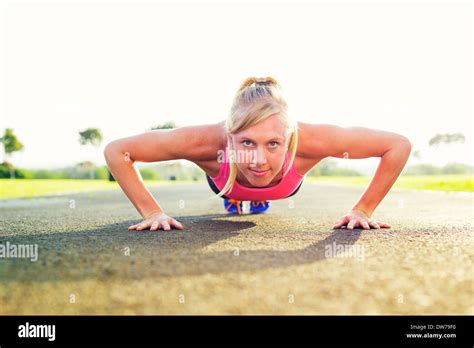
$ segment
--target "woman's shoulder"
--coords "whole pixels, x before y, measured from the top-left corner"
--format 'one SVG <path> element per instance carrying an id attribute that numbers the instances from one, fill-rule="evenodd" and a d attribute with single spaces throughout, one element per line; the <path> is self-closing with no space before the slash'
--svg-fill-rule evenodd
<path id="1" fill-rule="evenodd" d="M 220 163 L 217 161 L 220 151 L 224 151 L 227 143 L 227 138 L 224 127 L 225 121 L 222 121 L 217 123 L 204 125 L 197 127 L 195 136 L 201 138 L 201 148 L 199 158 L 192 161 L 208 174 L 210 176 L 215 176 L 219 173 Z"/>
<path id="2" fill-rule="evenodd" d="M 324 130 L 324 125 L 313 124 L 301 122 L 297 122 L 298 126 L 298 144 L 295 159 L 295 163 L 298 173 L 302 175 L 306 174 L 309 171 L 318 163 L 325 158 L 322 151 L 320 151 L 322 148 L 319 136 Z"/>
<path id="3" fill-rule="evenodd" d="M 227 144 L 227 138 L 224 126 L 225 122 L 226 121 L 222 121 L 214 124 L 207 125 L 208 129 L 203 138 L 206 139 L 207 145 L 208 143 L 207 150 L 207 154 L 210 160 L 216 160 L 219 154 L 219 150 L 224 150 Z"/>
<path id="4" fill-rule="evenodd" d="M 183 146 L 193 147 L 193 156 L 187 159 L 202 161 L 217 159 L 219 149 L 225 149 L 226 141 L 225 131 L 222 122 L 219 123 L 180 127 L 181 132 L 178 132 L 174 135 L 181 137 L 181 141 L 183 142 Z"/>
<path id="5" fill-rule="evenodd" d="M 298 121 L 298 143 L 296 156 L 298 157 L 311 159 L 318 158 L 323 156 L 323 146 L 325 146 L 324 138 L 328 135 L 326 133 L 330 131 L 332 125 L 322 124 L 317 124 L 301 122 Z M 321 156 L 318 156 L 318 153 L 321 153 Z"/>

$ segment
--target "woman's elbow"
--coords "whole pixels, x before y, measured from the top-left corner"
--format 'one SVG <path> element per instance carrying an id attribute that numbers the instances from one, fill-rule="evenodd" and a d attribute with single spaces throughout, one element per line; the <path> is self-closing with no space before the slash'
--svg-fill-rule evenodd
<path id="1" fill-rule="evenodd" d="M 405 147 L 406 147 L 409 152 L 411 152 L 412 148 L 413 148 L 413 144 L 410 139 L 404 136 L 402 136 L 402 142 Z"/>
<path id="2" fill-rule="evenodd" d="M 115 154 L 119 152 L 118 145 L 117 141 L 112 141 L 105 146 L 103 153 L 104 157 L 106 160 L 107 161 Z"/>
<path id="3" fill-rule="evenodd" d="M 409 138 L 405 137 L 407 136 L 400 135 L 400 138 L 398 142 L 397 143 L 397 148 L 400 153 L 404 153 L 408 158 L 411 153 L 413 146 L 413 145 Z"/>

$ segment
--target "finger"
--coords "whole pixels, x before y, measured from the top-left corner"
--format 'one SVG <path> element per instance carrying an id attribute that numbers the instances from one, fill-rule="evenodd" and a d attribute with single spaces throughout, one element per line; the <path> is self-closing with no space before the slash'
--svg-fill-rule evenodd
<path id="1" fill-rule="evenodd" d="M 129 228 L 133 229 L 137 228 L 140 224 L 141 223 L 136 223 L 138 224 L 135 224 L 129 227 Z"/>
<path id="2" fill-rule="evenodd" d="M 163 230 L 169 230 L 171 229 L 169 223 L 165 221 L 163 221 L 161 222 Z"/>
<path id="3" fill-rule="evenodd" d="M 160 224 L 156 221 L 152 223 L 150 229 L 150 231 L 156 231 L 159 225 Z"/>
<path id="4" fill-rule="evenodd" d="M 174 219 L 172 219 L 172 222 L 175 227 L 182 230 L 183 229 L 183 225 L 178 221 Z"/>
<path id="5" fill-rule="evenodd" d="M 343 217 L 345 218 L 343 218 L 337 223 L 332 227 L 334 228 L 339 228 L 347 223 L 347 218 Z"/>
<path id="6" fill-rule="evenodd" d="M 391 228 L 391 226 L 385 223 L 379 222 L 380 227 L 383 228 Z"/>
<path id="7" fill-rule="evenodd" d="M 139 230 L 142 230 L 148 227 L 149 225 L 150 224 L 146 222 L 144 223 L 139 224 L 137 228 L 135 229 Z"/>
<path id="8" fill-rule="evenodd" d="M 357 220 L 353 219 L 352 219 L 347 226 L 347 229 L 352 230 L 356 224 L 357 222 Z"/>
<path id="9" fill-rule="evenodd" d="M 363 221 L 361 224 L 364 229 L 370 229 L 370 227 L 367 221 Z"/>
<path id="10" fill-rule="evenodd" d="M 371 221 L 370 224 L 370 225 L 376 229 L 380 229 L 380 225 L 375 221 Z"/>

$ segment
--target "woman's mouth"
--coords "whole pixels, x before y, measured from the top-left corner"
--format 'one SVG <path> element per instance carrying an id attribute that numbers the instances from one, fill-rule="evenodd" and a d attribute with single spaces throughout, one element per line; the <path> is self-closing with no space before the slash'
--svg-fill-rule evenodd
<path id="1" fill-rule="evenodd" d="M 262 177 L 266 175 L 267 174 L 269 170 L 263 171 L 256 171 L 251 169 L 249 170 L 253 173 L 252 174 L 258 177 Z"/>

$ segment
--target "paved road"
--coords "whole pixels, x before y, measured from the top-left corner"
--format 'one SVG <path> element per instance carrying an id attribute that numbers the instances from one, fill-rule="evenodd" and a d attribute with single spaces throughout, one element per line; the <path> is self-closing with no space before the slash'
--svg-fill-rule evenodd
<path id="1" fill-rule="evenodd" d="M 391 191 L 373 216 L 392 225 L 390 230 L 331 230 L 332 226 L 352 205 L 363 192 L 363 188 L 304 183 L 299 193 L 289 199 L 272 202 L 271 210 L 265 215 L 228 216 L 224 214 L 221 199 L 207 199 L 212 194 L 206 183 L 198 185 L 165 186 L 151 190 L 168 213 L 183 223 L 185 231 L 128 231 L 126 227 L 138 221 L 139 216 L 121 191 L 75 194 L 28 201 L 1 201 L 0 243 L 5 246 L 38 245 L 38 258 L 34 262 L 34 254 L 21 258 L 5 257 L 0 260 L 0 314 L 328 314 L 473 314 L 473 195 L 433 192 Z"/>

